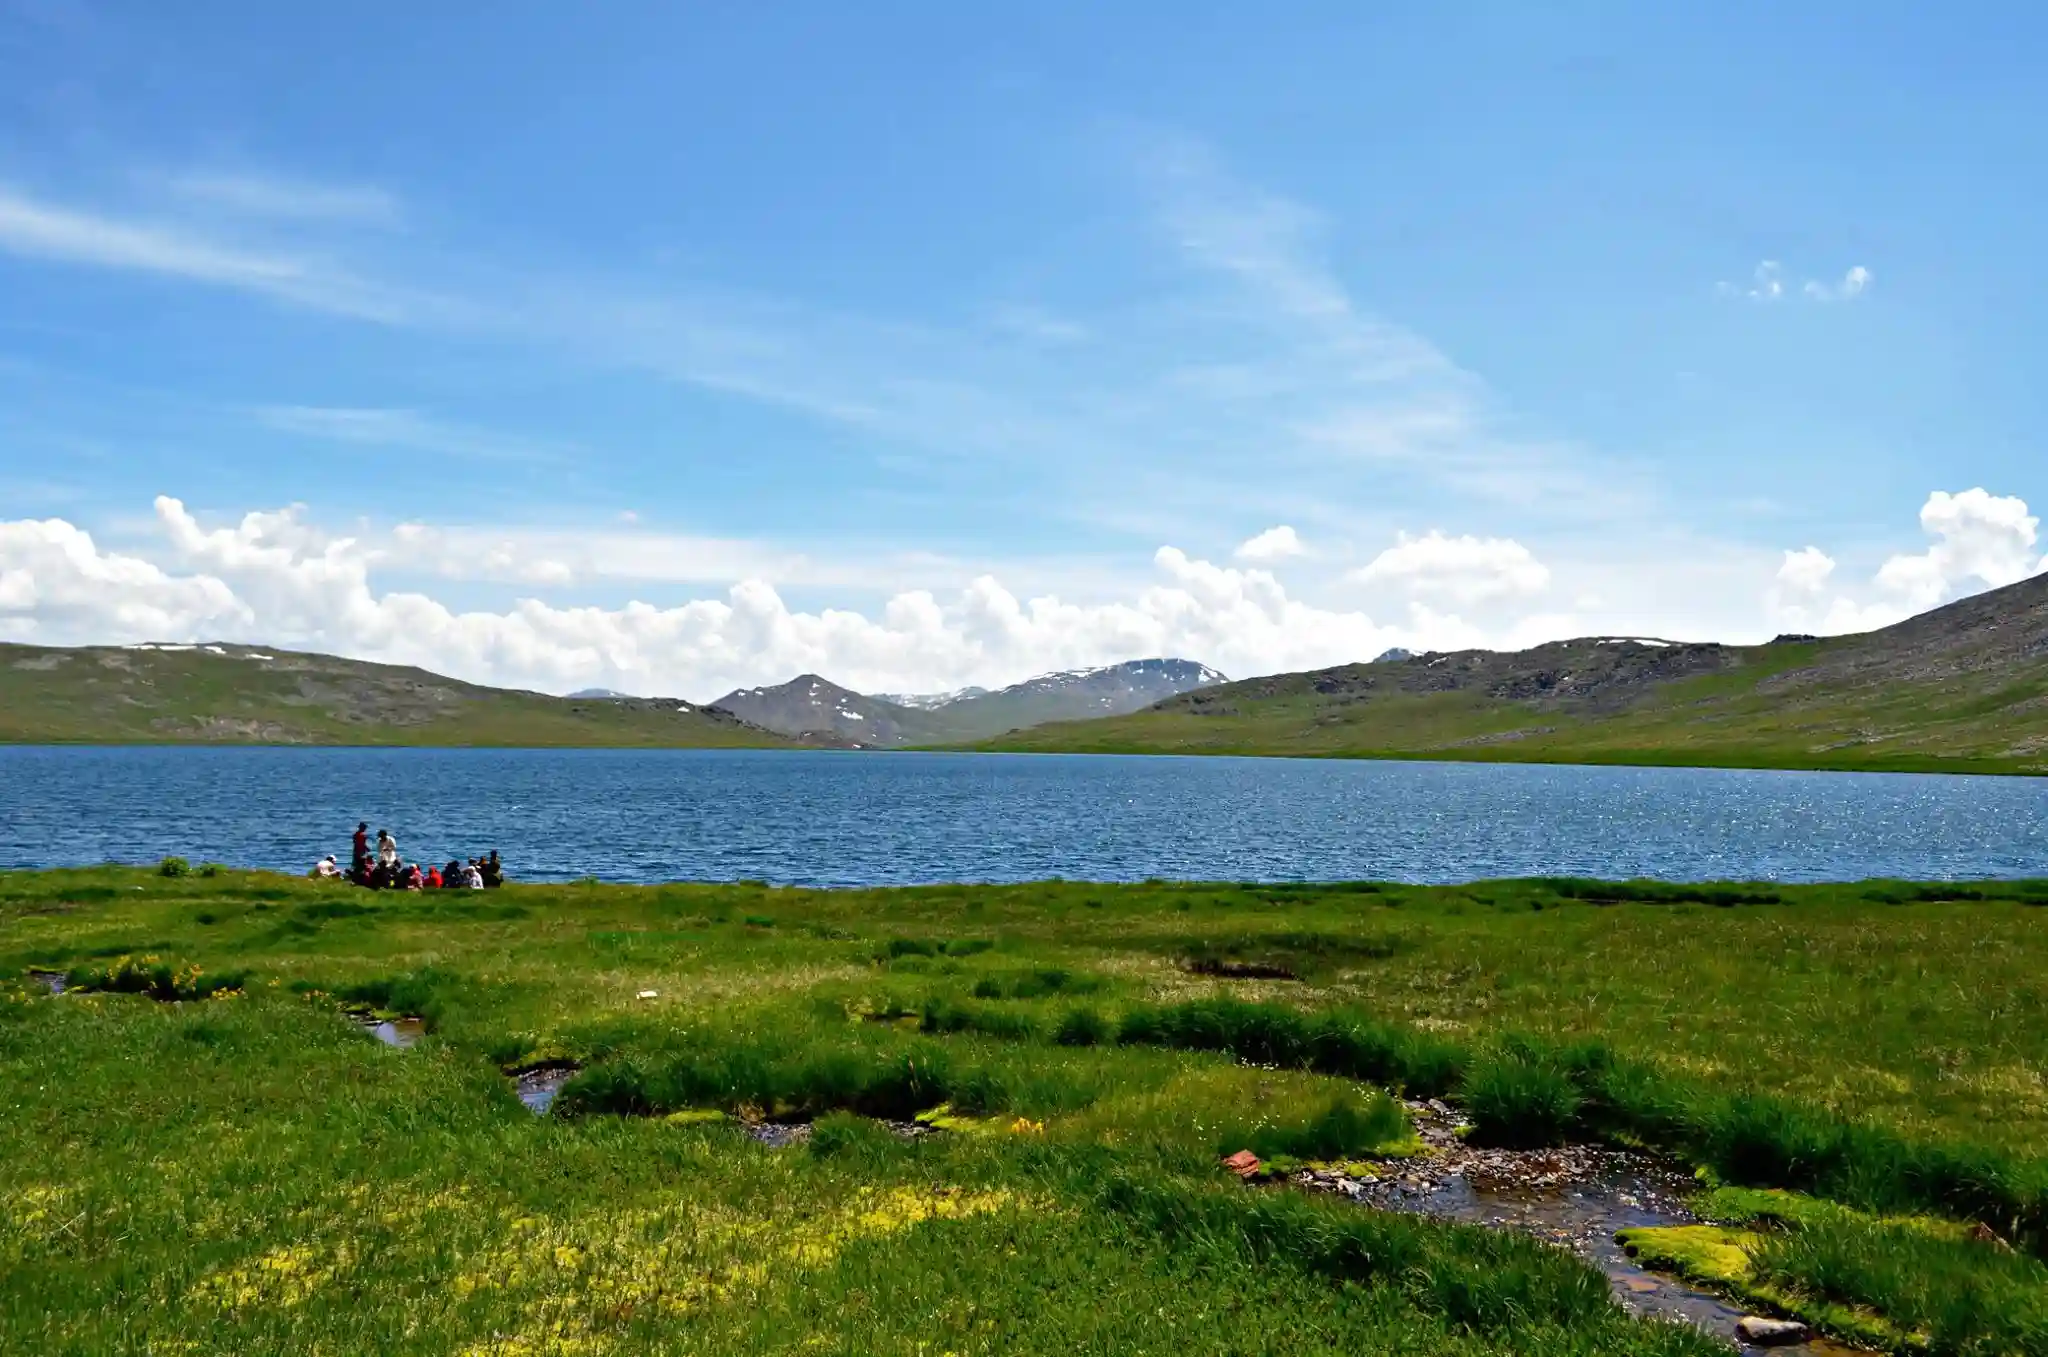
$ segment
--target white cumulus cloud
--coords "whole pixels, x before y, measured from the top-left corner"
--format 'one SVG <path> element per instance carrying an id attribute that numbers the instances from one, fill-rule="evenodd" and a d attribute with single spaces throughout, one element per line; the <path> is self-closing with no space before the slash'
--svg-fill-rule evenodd
<path id="1" fill-rule="evenodd" d="M 2033 550 L 2038 538 L 2039 520 L 2017 496 L 1993 496 L 1981 487 L 1955 493 L 1933 491 L 1920 512 L 1920 524 L 1936 541 L 1924 553 L 1894 556 L 1886 561 L 1876 577 L 1879 585 L 1917 607 L 1931 606 L 1970 580 L 1993 587 L 2014 583 L 2037 570 L 2040 563 Z"/>
<path id="2" fill-rule="evenodd" d="M 1786 551 L 1777 575 L 1778 584 L 1790 592 L 1808 595 L 1819 593 L 1826 586 L 1836 567 L 1835 560 L 1815 546 L 1808 546 L 1798 551 Z"/>
<path id="3" fill-rule="evenodd" d="M 1304 554 L 1306 549 L 1294 528 L 1287 525 L 1279 525 L 1261 532 L 1242 543 L 1236 548 L 1234 554 L 1238 559 L 1253 562 L 1271 562 Z"/>
<path id="4" fill-rule="evenodd" d="M 708 699 L 734 687 L 777 681 L 810 669 L 868 691 L 919 691 L 1011 681 L 1039 671 L 1155 655 L 1186 655 L 1241 677 L 1369 659 L 1390 646 L 1437 650 L 1500 639 L 1524 645 L 1569 628 L 1571 619 L 1532 619 L 1493 638 L 1453 614 L 1416 606 L 1387 626 L 1363 612 L 1327 609 L 1296 597 L 1268 570 L 1217 565 L 1167 545 L 1154 553 L 1154 581 L 1120 600 L 1075 602 L 1051 594 L 1022 598 L 985 573 L 947 599 L 928 590 L 900 592 L 869 612 L 832 608 L 797 611 L 763 578 L 744 578 L 719 597 L 601 606 L 520 598 L 501 609 L 457 610 L 425 593 L 377 587 L 392 548 L 322 530 L 298 507 L 251 513 L 225 526 L 209 526 L 176 498 L 159 497 L 155 514 L 164 549 L 110 550 L 62 519 L 0 523 L 0 635 L 46 643 L 225 640 L 304 648 L 423 667 L 476 680 L 562 690 L 590 685 Z M 1466 594 L 1527 587 L 1534 563 L 1513 544 L 1478 544 L 1479 573 L 1496 581 Z M 543 559 L 499 563 L 539 589 L 567 576 Z M 442 530 L 416 525 L 385 539 L 432 555 Z M 1451 578 L 1433 567 L 1413 576 L 1427 583 Z M 1417 538 L 1408 555 L 1445 550 Z"/>
<path id="5" fill-rule="evenodd" d="M 1542 592 L 1550 582 L 1550 570 L 1521 543 L 1507 538 L 1449 537 L 1437 529 L 1417 538 L 1402 533 L 1398 541 L 1352 575 L 1358 582 L 1400 585 L 1415 595 L 1471 604 L 1495 599 L 1528 597 Z"/>
<path id="6" fill-rule="evenodd" d="M 1786 552 L 1768 599 L 1770 610 L 1781 624 L 1808 627 L 1832 634 L 1873 629 L 1894 623 L 1978 588 L 2007 586 L 2042 570 L 2048 561 L 2036 552 L 2040 522 L 2020 497 L 1994 495 L 1980 487 L 1959 492 L 1933 491 L 1923 505 L 1918 521 L 1933 541 L 1923 552 L 1894 554 L 1885 560 L 1871 581 L 1878 596 L 1865 599 L 1827 592 L 1834 574 L 1834 561 L 1816 547 Z"/>

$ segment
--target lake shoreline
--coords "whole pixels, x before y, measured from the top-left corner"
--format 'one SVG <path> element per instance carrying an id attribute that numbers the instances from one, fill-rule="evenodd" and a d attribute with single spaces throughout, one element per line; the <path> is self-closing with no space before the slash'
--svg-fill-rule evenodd
<path id="1" fill-rule="evenodd" d="M 1210 760 L 1222 758 L 1354 763 L 1435 763 L 1560 768 L 1646 768 L 1735 771 L 1891 774 L 2013 778 L 2048 778 L 2048 762 L 1933 756 L 1855 760 L 1822 758 L 1800 759 L 1773 755 L 1701 754 L 1657 750 L 1589 753 L 1581 757 L 1523 756 L 1501 749 L 1465 751 L 1460 749 L 1307 751 L 1257 746 L 1214 748 L 1164 748 L 1134 743 L 1045 747 L 997 740 L 955 745 L 920 745 L 890 748 L 802 744 L 523 743 L 519 742 L 364 742 L 218 740 L 167 738 L 142 740 L 0 739 L 0 749 L 57 749 L 464 750 L 549 753 L 730 753 L 752 755 L 999 755 L 1015 757 L 1083 757 Z"/>

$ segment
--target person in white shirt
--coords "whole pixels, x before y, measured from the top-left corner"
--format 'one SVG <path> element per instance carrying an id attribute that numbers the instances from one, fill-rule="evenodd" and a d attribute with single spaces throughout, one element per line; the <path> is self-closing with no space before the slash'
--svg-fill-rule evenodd
<path id="1" fill-rule="evenodd" d="M 484 889 L 484 885 L 480 869 L 474 862 L 470 862 L 463 868 L 463 884 L 466 888 L 479 890 Z"/>
<path id="2" fill-rule="evenodd" d="M 342 874 L 337 864 L 335 856 L 330 854 L 323 858 L 313 870 L 312 875 L 318 879 L 339 879 Z"/>
<path id="3" fill-rule="evenodd" d="M 398 846 L 388 830 L 380 829 L 378 835 L 377 860 L 380 867 L 396 870 L 401 864 Z"/>

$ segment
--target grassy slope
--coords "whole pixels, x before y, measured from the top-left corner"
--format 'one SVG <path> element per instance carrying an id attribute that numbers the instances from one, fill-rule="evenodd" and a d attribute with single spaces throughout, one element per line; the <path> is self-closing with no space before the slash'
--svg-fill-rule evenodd
<path id="1" fill-rule="evenodd" d="M 124 996 L 47 998 L 0 977 L 0 1327 L 26 1349 L 80 1352 L 149 1338 L 154 1350 L 466 1352 L 929 1351 L 1709 1353 L 1704 1342 L 1581 1309 L 1564 1265 L 1526 1246 L 1435 1228 L 1389 1240 L 1413 1266 L 1338 1288 L 1315 1247 L 1337 1229 L 1387 1229 L 1372 1212 L 1205 1187 L 1201 1164 L 1261 1126 L 1290 1127 L 1343 1081 L 1237 1065 L 1200 1053 L 905 1033 L 878 1018 L 950 1002 L 1048 1027 L 1080 1004 L 1109 1013 L 1225 992 L 1314 1009 L 1357 1005 L 1455 1041 L 1511 1030 L 1602 1036 L 1620 1053 L 1707 1089 L 1761 1089 L 1926 1139 L 1982 1143 L 2034 1157 L 2048 1138 L 2048 944 L 2037 889 L 1994 888 L 1978 902 L 1878 886 L 1776 888 L 1780 903 L 1590 906 L 1539 882 L 1424 888 L 1043 885 L 831 893 L 734 886 L 512 888 L 489 895 L 398 897 L 259 876 L 174 882 L 109 870 L 0 876 L 0 976 L 135 952 L 249 975 L 246 998 L 171 1006 Z M 556 1055 L 642 1071 L 736 1042 L 758 1063 L 810 1048 L 859 1070 L 863 1052 L 936 1052 L 1045 1126 L 1043 1136 L 954 1136 L 910 1147 L 849 1132 L 815 1152 L 769 1152 L 724 1129 L 605 1117 L 534 1120 L 513 1104 L 495 1065 Z M 434 1035 L 414 1053 L 379 1048 L 291 987 L 362 988 L 429 1017 Z M 1204 979 L 1179 963 L 1201 953 L 1285 962 L 1302 981 Z M 1973 1253 L 1943 1257 L 1976 1286 Z M 1106 1211 L 1102 1175 L 1128 1185 Z"/>
<path id="2" fill-rule="evenodd" d="M 614 747 L 781 747 L 791 742 L 722 714 L 665 702 L 576 700 L 475 686 L 418 670 L 282 651 L 220 646 L 221 653 L 100 648 L 61 650 L 0 644 L 0 743 L 296 743 L 319 744 Z"/>
<path id="3" fill-rule="evenodd" d="M 1754 647 L 1690 647 L 1699 662 L 1663 678 L 1651 666 L 1664 652 L 1580 641 L 1509 655 L 1471 653 L 1241 682 L 1178 698 L 1128 717 L 1047 726 L 1012 734 L 982 747 L 1049 752 L 1239 754 L 2007 773 L 2048 773 L 2048 580 L 2037 579 L 1964 601 L 1880 632 L 1816 642 Z M 1590 696 L 1576 696 L 1565 678 L 1597 686 Z"/>

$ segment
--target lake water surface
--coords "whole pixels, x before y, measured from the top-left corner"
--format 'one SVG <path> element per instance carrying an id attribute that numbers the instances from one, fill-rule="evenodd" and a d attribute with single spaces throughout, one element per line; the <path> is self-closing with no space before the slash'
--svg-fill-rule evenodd
<path id="1" fill-rule="evenodd" d="M 427 862 L 501 849 L 514 878 L 634 881 L 762 879 L 785 884 L 845 885 L 1048 879 L 1394 880 L 1432 882 L 1537 874 L 1701 880 L 2048 876 L 2048 779 L 1234 758 L 732 751 L 580 751 L 254 748 L 0 747 L 0 868 L 153 861 L 165 855 L 301 873 L 328 851 L 346 860 L 349 833 L 360 819 L 393 830 L 406 856 Z"/>

